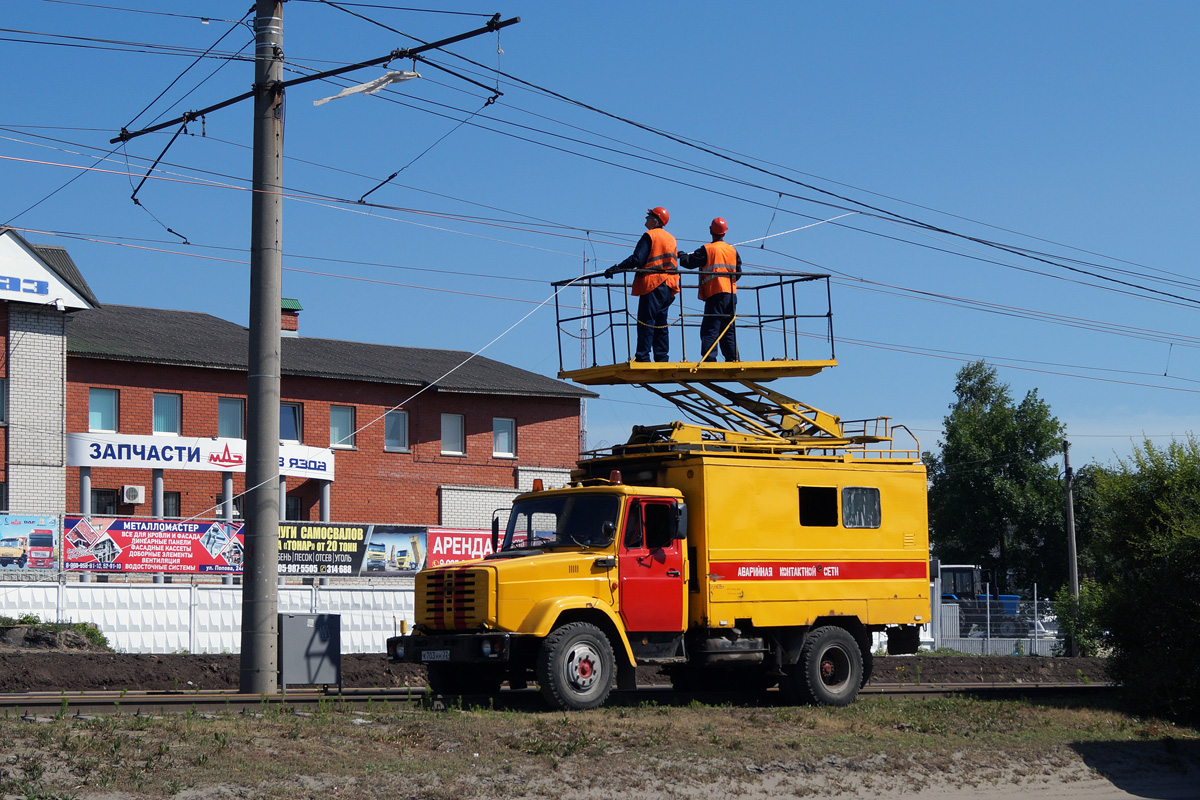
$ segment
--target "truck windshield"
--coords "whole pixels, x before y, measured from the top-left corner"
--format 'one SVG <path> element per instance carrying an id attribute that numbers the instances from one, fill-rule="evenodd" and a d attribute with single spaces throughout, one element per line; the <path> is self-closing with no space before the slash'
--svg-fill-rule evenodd
<path id="1" fill-rule="evenodd" d="M 29 542 L 30 547 L 48 548 L 53 547 L 53 536 L 45 534 L 40 535 L 36 534 L 30 537 Z"/>
<path id="2" fill-rule="evenodd" d="M 607 546 L 614 538 L 619 508 L 619 496 L 611 494 L 579 494 L 540 498 L 514 504 L 501 550 L 548 547 L 558 545 L 579 546 Z"/>
<path id="3" fill-rule="evenodd" d="M 8 538 L 4 539 L 0 539 L 0 547 L 18 547 L 22 545 L 22 543 L 19 539 L 15 538 Z"/>

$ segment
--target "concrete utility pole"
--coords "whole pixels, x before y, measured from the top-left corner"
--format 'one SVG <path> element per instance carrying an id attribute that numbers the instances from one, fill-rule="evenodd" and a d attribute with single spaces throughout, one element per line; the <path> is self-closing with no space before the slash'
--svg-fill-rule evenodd
<path id="1" fill-rule="evenodd" d="M 250 260 L 249 354 L 247 419 L 246 520 L 240 675 L 240 689 L 242 693 L 273 694 L 278 692 L 277 617 L 278 533 L 279 517 L 279 432 L 281 353 L 280 341 L 282 240 L 283 42 L 282 0 L 256 0 L 256 38 L 252 186 L 252 236 Z"/>
<path id="2" fill-rule="evenodd" d="M 1069 580 L 1071 596 L 1077 606 L 1079 599 L 1079 588 L 1074 515 L 1073 508 L 1073 473 L 1069 463 L 1069 444 L 1068 440 L 1063 440 L 1064 455 L 1066 518 L 1069 570 Z M 1078 644 L 1072 637 L 1071 646 L 1071 656 L 1078 656 Z"/>

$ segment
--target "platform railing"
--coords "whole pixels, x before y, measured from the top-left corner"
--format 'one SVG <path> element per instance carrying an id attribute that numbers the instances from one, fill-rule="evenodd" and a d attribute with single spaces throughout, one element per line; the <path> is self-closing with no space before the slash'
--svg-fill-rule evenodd
<path id="1" fill-rule="evenodd" d="M 792 272 L 743 272 L 737 284 L 736 333 L 740 361 L 784 361 L 830 359 L 835 358 L 829 275 Z M 636 273 L 626 272 L 608 280 L 600 273 L 555 282 L 556 323 L 560 371 L 630 362 L 636 349 L 638 300 L 629 293 Z M 699 274 L 680 271 L 681 288 L 668 312 L 671 362 L 692 363 L 703 359 L 698 332 L 704 320 L 703 301 L 698 299 Z M 718 346 L 711 357 L 720 357 Z"/>

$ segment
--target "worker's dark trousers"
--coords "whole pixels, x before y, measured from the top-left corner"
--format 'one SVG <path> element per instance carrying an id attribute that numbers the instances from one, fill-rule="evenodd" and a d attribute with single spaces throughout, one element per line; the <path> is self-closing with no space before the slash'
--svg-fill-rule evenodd
<path id="1" fill-rule="evenodd" d="M 722 292 L 705 300 L 704 316 L 700 327 L 701 355 L 708 353 L 705 361 L 716 361 L 716 352 L 709 352 L 717 338 L 728 324 L 730 328 L 720 337 L 719 348 L 726 361 L 739 361 L 737 350 L 735 328 L 730 322 L 734 317 L 736 309 L 736 294 Z"/>
<path id="2" fill-rule="evenodd" d="M 669 360 L 669 343 L 668 310 L 674 299 L 674 293 L 668 285 L 663 283 L 647 294 L 640 296 L 637 317 L 637 341 L 634 361 L 649 361 L 653 350 L 654 361 L 664 362 Z"/>

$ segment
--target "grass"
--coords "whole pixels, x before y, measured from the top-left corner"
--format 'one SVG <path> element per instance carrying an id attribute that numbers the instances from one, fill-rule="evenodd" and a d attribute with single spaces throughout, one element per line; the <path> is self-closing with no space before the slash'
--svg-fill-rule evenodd
<path id="1" fill-rule="evenodd" d="M 65 631 L 71 631 L 82 635 L 94 646 L 111 651 L 112 649 L 106 637 L 97 626 L 91 623 L 76 623 L 44 622 L 35 614 L 26 614 L 16 618 L 0 616 L 0 628 L 22 626 L 30 626 L 54 634 Z"/>
<path id="2" fill-rule="evenodd" d="M 866 697 L 847 708 L 635 705 L 580 713 L 500 711 L 470 707 L 440 711 L 379 703 L 366 713 L 333 703 L 311 712 L 294 713 L 274 706 L 252 713 L 147 715 L 115 714 L 89 719 L 61 716 L 30 722 L 16 716 L 0 719 L 0 794 L 37 798 L 80 798 L 119 791 L 146 797 L 170 796 L 190 788 L 228 787 L 237 796 L 263 798 L 332 795 L 342 798 L 447 798 L 618 796 L 629 786 L 665 796 L 723 797 L 753 792 L 769 780 L 775 793 L 800 795 L 888 787 L 938 780 L 961 784 L 1010 781 L 1079 765 L 1086 754 L 1103 747 L 1106 759 L 1127 751 L 1133 761 L 1152 747 L 1158 765 L 1183 769 L 1200 759 L 1200 732 L 1159 720 L 1145 720 L 1112 707 L 966 699 L 892 700 Z"/>

